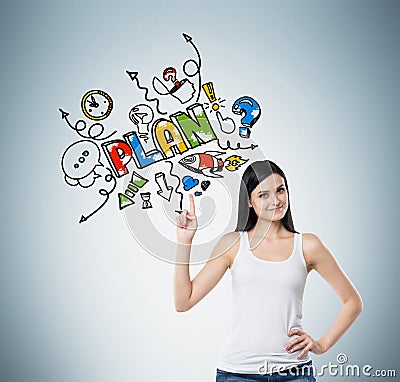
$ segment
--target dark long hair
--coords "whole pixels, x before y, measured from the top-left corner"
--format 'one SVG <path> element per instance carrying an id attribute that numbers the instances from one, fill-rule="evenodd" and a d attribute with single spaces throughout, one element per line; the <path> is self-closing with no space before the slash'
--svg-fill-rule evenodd
<path id="1" fill-rule="evenodd" d="M 251 192 L 265 179 L 274 173 L 278 174 L 283 177 L 288 196 L 288 208 L 285 215 L 281 220 L 284 227 L 291 232 L 298 233 L 295 229 L 291 213 L 289 195 L 289 190 L 286 177 L 283 171 L 274 162 L 267 160 L 259 161 L 251 163 L 243 173 L 242 180 L 240 185 L 239 196 L 238 217 L 236 231 L 248 231 L 255 226 L 258 218 L 253 208 L 249 206 L 249 200 Z"/>

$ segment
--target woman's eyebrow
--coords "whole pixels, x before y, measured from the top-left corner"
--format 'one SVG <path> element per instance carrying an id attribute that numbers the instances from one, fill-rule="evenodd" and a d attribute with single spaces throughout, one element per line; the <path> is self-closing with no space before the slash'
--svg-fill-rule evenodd
<path id="1" fill-rule="evenodd" d="M 270 192 L 270 190 L 261 190 L 256 194 L 266 193 Z M 278 189 L 283 186 L 284 186 L 283 182 L 281 185 L 277 186 L 277 190 Z"/>

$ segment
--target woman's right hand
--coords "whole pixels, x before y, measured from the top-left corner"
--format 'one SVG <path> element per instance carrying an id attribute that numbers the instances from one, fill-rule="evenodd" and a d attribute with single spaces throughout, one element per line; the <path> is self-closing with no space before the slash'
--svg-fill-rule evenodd
<path id="1" fill-rule="evenodd" d="M 180 215 L 176 218 L 177 224 L 177 239 L 178 243 L 183 244 L 191 244 L 192 240 L 194 236 L 198 226 L 197 219 L 195 212 L 195 206 L 193 194 L 189 194 L 190 207 L 190 211 L 184 209 Z"/>

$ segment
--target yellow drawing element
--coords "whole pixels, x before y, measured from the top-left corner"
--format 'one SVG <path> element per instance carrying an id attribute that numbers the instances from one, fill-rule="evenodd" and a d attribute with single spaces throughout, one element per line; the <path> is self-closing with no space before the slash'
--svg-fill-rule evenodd
<path id="1" fill-rule="evenodd" d="M 81 107 L 84 114 L 87 118 L 98 121 L 107 118 L 110 114 L 113 108 L 113 101 L 109 94 L 101 90 L 89 90 L 82 98 L 81 103 Z"/>
<path id="2" fill-rule="evenodd" d="M 169 121 L 163 120 L 159 120 L 156 124 L 154 128 L 154 133 L 157 141 L 161 149 L 167 158 L 173 157 L 175 153 L 171 150 L 174 150 L 176 154 L 182 153 L 188 150 L 188 148 L 184 141 L 184 140 L 178 129 L 174 124 Z"/>
<path id="3" fill-rule="evenodd" d="M 221 104 L 226 101 L 224 100 L 226 99 L 222 100 L 221 98 L 216 98 L 214 89 L 212 81 L 207 83 L 203 84 L 202 87 L 208 98 L 210 102 L 210 104 L 206 103 L 205 106 L 209 107 L 211 103 L 211 108 L 210 112 L 214 111 L 218 111 L 221 107 L 226 107 Z"/>
<path id="4" fill-rule="evenodd" d="M 209 82 L 202 85 L 203 89 L 205 92 L 208 98 L 211 103 L 216 101 L 215 92 L 214 93 L 213 83 L 211 82 Z"/>
<path id="5" fill-rule="evenodd" d="M 241 156 L 233 155 L 224 160 L 229 163 L 224 167 L 229 171 L 235 171 L 242 165 L 248 161 L 248 159 L 243 159 Z"/>

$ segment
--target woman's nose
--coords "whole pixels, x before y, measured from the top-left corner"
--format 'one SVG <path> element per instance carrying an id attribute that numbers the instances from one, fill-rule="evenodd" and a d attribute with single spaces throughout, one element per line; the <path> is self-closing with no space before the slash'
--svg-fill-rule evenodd
<path id="1" fill-rule="evenodd" d="M 276 195 L 275 193 L 272 197 L 272 203 L 276 205 L 280 204 L 280 201 Z"/>

